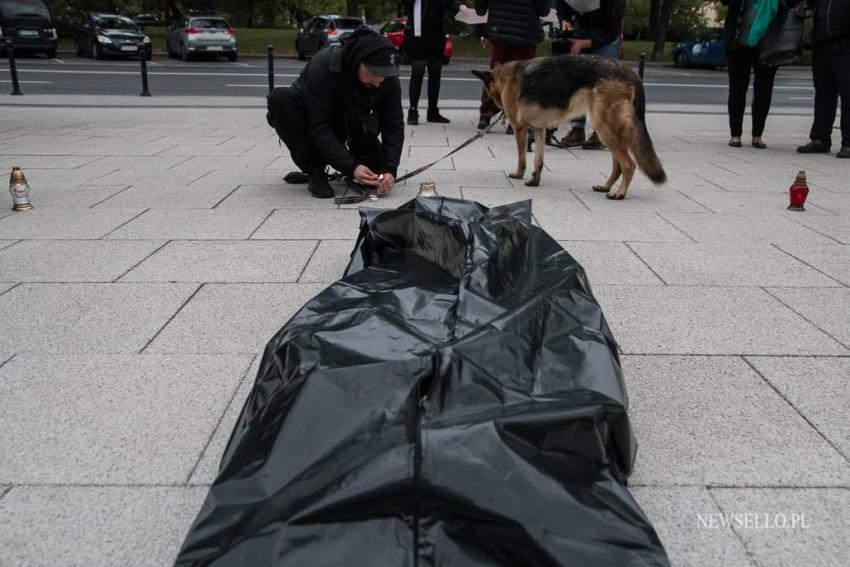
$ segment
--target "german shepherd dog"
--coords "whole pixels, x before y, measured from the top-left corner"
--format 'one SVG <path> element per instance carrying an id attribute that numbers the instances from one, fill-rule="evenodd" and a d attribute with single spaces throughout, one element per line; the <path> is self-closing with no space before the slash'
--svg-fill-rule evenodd
<path id="1" fill-rule="evenodd" d="M 533 129 L 535 137 L 534 169 L 531 177 L 525 184 L 529 186 L 539 186 L 542 171 L 546 129 L 558 127 L 572 117 L 588 114 L 599 139 L 610 148 L 613 159 L 612 172 L 604 185 L 593 186 L 594 191 L 607 193 L 607 198 L 619 200 L 625 197 L 637 165 L 656 185 L 666 182 L 666 174 L 655 151 L 645 124 L 645 96 L 642 82 L 636 73 L 619 61 L 592 55 L 560 55 L 506 63 L 488 71 L 471 71 L 483 81 L 488 93 L 497 106 L 504 111 L 514 130 L 518 155 L 517 169 L 509 177 L 522 179 L 526 169 L 526 143 L 527 129 Z M 609 192 L 622 174 L 622 180 L 616 192 Z"/>

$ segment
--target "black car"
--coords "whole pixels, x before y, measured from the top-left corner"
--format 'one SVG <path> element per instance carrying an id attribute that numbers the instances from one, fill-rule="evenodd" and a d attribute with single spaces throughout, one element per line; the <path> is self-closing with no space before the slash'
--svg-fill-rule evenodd
<path id="1" fill-rule="evenodd" d="M 132 17 L 132 20 L 141 28 L 148 26 L 152 27 L 163 26 L 165 25 L 164 21 L 157 14 L 149 13 L 139 14 Z"/>
<path id="2" fill-rule="evenodd" d="M 304 22 L 297 35 L 295 42 L 295 47 L 298 58 L 302 60 L 316 53 L 323 48 L 339 42 L 350 34 L 364 22 L 358 18 L 333 15 L 321 15 Z"/>
<path id="3" fill-rule="evenodd" d="M 57 47 L 57 34 L 52 22 L 51 14 L 46 4 L 40 0 L 0 0 L 0 42 L 3 46 L 0 51 L 5 52 L 5 42 L 10 39 L 16 51 L 27 52 L 41 52 L 52 58 L 56 57 Z"/>
<path id="4" fill-rule="evenodd" d="M 129 17 L 113 14 L 91 13 L 86 15 L 75 32 L 74 42 L 76 54 L 80 56 L 89 55 L 96 59 L 102 59 L 108 55 L 123 56 L 139 56 L 142 52 L 149 61 L 152 56 L 152 49 L 150 40 Z"/>

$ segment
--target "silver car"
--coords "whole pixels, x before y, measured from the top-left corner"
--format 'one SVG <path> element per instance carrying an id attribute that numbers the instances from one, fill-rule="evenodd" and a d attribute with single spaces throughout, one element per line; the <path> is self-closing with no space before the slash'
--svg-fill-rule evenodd
<path id="1" fill-rule="evenodd" d="M 166 37 L 166 49 L 170 57 L 179 57 L 186 62 L 197 55 L 226 55 L 230 61 L 237 61 L 237 44 L 235 31 L 225 19 L 214 16 L 188 16 L 179 20 L 170 27 Z"/>

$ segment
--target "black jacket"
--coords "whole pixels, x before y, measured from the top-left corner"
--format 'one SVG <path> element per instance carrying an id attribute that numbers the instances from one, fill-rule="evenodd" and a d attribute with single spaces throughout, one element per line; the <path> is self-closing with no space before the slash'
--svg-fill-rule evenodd
<path id="1" fill-rule="evenodd" d="M 421 10 L 422 20 L 421 29 L 423 40 L 444 45 L 446 32 L 445 21 L 447 14 L 455 14 L 461 4 L 461 0 L 422 0 Z M 408 18 L 405 36 L 413 36 L 415 23 L 414 0 L 405 0 L 405 13 Z"/>
<path id="2" fill-rule="evenodd" d="M 813 43 L 818 44 L 831 39 L 837 39 L 850 37 L 850 0 L 809 0 L 808 4 L 814 10 L 812 34 Z"/>
<path id="3" fill-rule="evenodd" d="M 586 32 L 586 37 L 592 40 L 592 49 L 602 48 L 610 44 L 619 38 L 623 23 L 625 6 L 625 0 L 601 0 L 599 9 L 582 14 L 573 10 L 565 0 L 557 0 L 556 4 L 559 20 L 570 20 L 575 18 L 582 30 Z"/>
<path id="4" fill-rule="evenodd" d="M 551 8 L 551 0 L 475 0 L 474 5 L 477 15 L 483 15 L 488 12 L 487 33 L 488 39 L 493 42 L 514 45 L 530 46 L 539 43 L 543 38 L 540 18 L 546 16 Z"/>
<path id="5" fill-rule="evenodd" d="M 311 140 L 330 166 L 346 175 L 351 175 L 358 164 L 344 142 L 380 136 L 382 169 L 396 176 L 403 145 L 404 129 L 399 77 L 387 77 L 378 89 L 368 89 L 361 86 L 357 77 L 358 66 L 368 54 L 387 47 L 390 42 L 372 30 L 358 28 L 341 47 L 329 47 L 316 54 L 291 86 L 305 95 Z"/>
<path id="6" fill-rule="evenodd" d="M 745 0 L 721 0 L 721 3 L 728 7 L 727 14 L 724 24 L 724 29 L 722 37 L 725 46 L 730 49 L 735 49 L 738 43 L 738 37 L 743 16 L 743 8 L 745 4 Z M 790 9 L 798 5 L 803 0 L 779 0 L 779 10 Z M 845 3 L 850 2 L 850 0 L 836 0 Z"/>

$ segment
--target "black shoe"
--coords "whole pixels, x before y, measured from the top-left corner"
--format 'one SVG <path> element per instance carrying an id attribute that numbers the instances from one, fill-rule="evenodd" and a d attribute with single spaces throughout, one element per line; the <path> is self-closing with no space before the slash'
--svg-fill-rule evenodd
<path id="1" fill-rule="evenodd" d="M 477 128 L 477 129 L 482 130 L 486 129 L 490 124 L 490 118 L 482 116 L 481 116 L 478 123 Z"/>
<path id="2" fill-rule="evenodd" d="M 427 112 L 427 122 L 436 123 L 451 123 L 450 119 L 443 116 L 439 113 L 438 109 L 429 109 Z"/>
<path id="3" fill-rule="evenodd" d="M 837 159 L 838 158 L 850 158 L 850 146 L 842 146 L 841 150 L 836 154 Z"/>
<path id="4" fill-rule="evenodd" d="M 287 174 L 283 179 L 286 183 L 293 184 L 299 184 L 308 183 L 309 179 L 309 175 L 303 172 L 299 171 L 292 171 Z"/>
<path id="5" fill-rule="evenodd" d="M 533 152 L 533 145 L 535 138 L 532 130 L 528 130 L 527 145 L 527 152 Z"/>
<path id="6" fill-rule="evenodd" d="M 418 110 L 413 108 L 409 108 L 407 118 L 407 125 L 419 125 L 419 115 Z"/>
<path id="7" fill-rule="evenodd" d="M 320 198 L 333 198 L 336 194 L 330 185 L 326 174 L 322 171 L 310 175 L 308 186 L 308 190 L 313 197 Z"/>
<path id="8" fill-rule="evenodd" d="M 829 153 L 831 145 L 819 139 L 813 139 L 805 145 L 797 147 L 796 150 L 799 153 L 807 154 L 822 153 Z"/>
<path id="9" fill-rule="evenodd" d="M 555 133 L 557 129 L 547 129 L 546 134 L 545 141 L 545 145 L 561 148 L 561 145 L 556 136 Z"/>
<path id="10" fill-rule="evenodd" d="M 582 145 L 582 149 L 589 150 L 602 149 L 606 147 L 598 137 L 595 131 Z"/>

